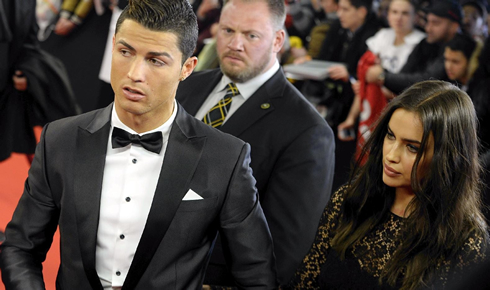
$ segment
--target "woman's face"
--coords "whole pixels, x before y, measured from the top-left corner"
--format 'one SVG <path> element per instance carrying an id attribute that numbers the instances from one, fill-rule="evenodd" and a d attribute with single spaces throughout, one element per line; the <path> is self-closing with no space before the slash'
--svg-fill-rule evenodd
<path id="1" fill-rule="evenodd" d="M 390 5 L 388 12 L 388 22 L 390 27 L 397 33 L 408 34 L 413 30 L 414 22 L 414 17 L 415 15 L 414 8 L 410 2 L 405 0 L 393 0 Z"/>
<path id="2" fill-rule="evenodd" d="M 383 148 L 383 182 L 388 186 L 407 191 L 413 193 L 411 186 L 411 172 L 418 152 L 419 152 L 423 135 L 423 126 L 417 114 L 403 109 L 397 109 L 393 113 L 389 122 L 386 135 L 384 139 Z M 432 134 L 430 134 L 426 149 L 422 157 L 419 168 L 419 175 L 422 176 L 425 168 L 432 159 L 434 148 L 434 143 Z"/>

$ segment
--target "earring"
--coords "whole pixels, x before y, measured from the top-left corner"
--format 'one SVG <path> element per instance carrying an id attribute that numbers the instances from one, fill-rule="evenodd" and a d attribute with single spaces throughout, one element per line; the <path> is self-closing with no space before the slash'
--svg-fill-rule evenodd
<path id="1" fill-rule="evenodd" d="M 183 81 L 187 78 L 183 76 L 182 76 L 180 79 L 180 81 Z"/>

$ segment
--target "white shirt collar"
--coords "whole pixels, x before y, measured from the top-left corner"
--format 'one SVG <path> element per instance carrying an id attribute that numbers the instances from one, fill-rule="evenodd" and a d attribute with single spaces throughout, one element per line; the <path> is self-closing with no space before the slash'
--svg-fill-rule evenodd
<path id="1" fill-rule="evenodd" d="M 281 68 L 277 59 L 275 59 L 273 66 L 263 73 L 243 83 L 235 83 L 239 91 L 241 96 L 246 100 L 251 96 L 266 82 Z M 224 89 L 228 83 L 233 82 L 230 78 L 225 75 L 223 75 L 221 80 L 217 88 L 219 92 Z"/>

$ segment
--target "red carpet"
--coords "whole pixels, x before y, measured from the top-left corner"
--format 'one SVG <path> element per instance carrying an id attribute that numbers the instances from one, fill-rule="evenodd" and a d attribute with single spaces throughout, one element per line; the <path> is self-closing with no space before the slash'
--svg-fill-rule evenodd
<path id="1" fill-rule="evenodd" d="M 10 220 L 20 197 L 22 194 L 29 167 L 29 164 L 25 155 L 17 154 L 13 154 L 10 158 L 0 163 L 0 230 L 4 231 L 7 224 Z M 47 258 L 43 265 L 46 288 L 48 290 L 55 290 L 55 280 L 59 262 L 59 238 L 57 233 Z M 5 290 L 3 283 L 0 283 L 0 290 Z M 41 130 L 37 128 L 36 132 L 39 137 L 40 131 Z"/>

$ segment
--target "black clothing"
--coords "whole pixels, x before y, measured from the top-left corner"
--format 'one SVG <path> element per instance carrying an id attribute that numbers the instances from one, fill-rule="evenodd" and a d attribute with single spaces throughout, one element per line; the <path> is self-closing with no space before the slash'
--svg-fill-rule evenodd
<path id="1" fill-rule="evenodd" d="M 386 214 L 383 222 L 376 226 L 351 248 L 347 250 L 345 258 L 342 262 L 331 246 L 331 241 L 335 234 L 335 228 L 338 224 L 346 193 L 348 188 L 344 186 L 334 193 L 322 216 L 315 241 L 291 283 L 283 289 L 293 288 L 298 289 L 392 289 L 387 283 L 378 284 L 378 280 L 385 267 L 402 241 L 399 238 L 403 229 L 404 219 L 390 212 Z M 448 280 L 460 278 L 461 270 L 470 265 L 475 265 L 483 260 L 485 256 L 483 249 L 483 238 L 472 235 L 466 241 L 460 252 L 454 260 L 443 260 L 436 271 L 440 271 L 436 275 L 437 279 L 434 283 L 443 287 L 450 284 Z M 401 279 L 394 288 L 399 289 L 401 285 Z"/>
<path id="2" fill-rule="evenodd" d="M 48 122 L 64 117 L 76 114 L 81 112 L 76 102 L 63 64 L 57 59 L 40 49 L 37 38 L 37 25 L 35 19 L 35 0 L 16 1 L 10 0 L 2 0 L 4 11 L 0 11 L 0 18 L 6 17 L 7 21 L 0 21 L 0 35 L 11 37 L 0 37 L 0 88 L 0 147 L 0 161 L 9 157 L 12 152 L 26 153 L 30 154 L 35 152 L 36 140 L 33 131 L 34 125 L 43 125 Z M 22 92 L 15 89 L 13 85 L 12 76 L 16 70 L 21 70 L 27 78 L 27 90 Z M 6 22 L 9 26 L 5 26 Z"/>
<path id="3" fill-rule="evenodd" d="M 395 73 L 385 72 L 385 77 L 384 86 L 397 95 L 413 84 L 420 81 L 431 79 L 435 79 L 449 81 L 444 66 L 444 51 L 445 47 L 444 43 L 438 43 L 432 44 L 427 42 L 425 37 L 415 48 L 409 56 L 406 63 L 399 73 Z"/>
<path id="4" fill-rule="evenodd" d="M 377 32 L 379 28 L 379 22 L 374 14 L 370 13 L 366 17 L 364 24 L 354 33 L 347 29 L 342 28 L 340 21 L 338 19 L 333 23 L 326 36 L 323 42 L 317 59 L 345 63 L 350 76 L 357 79 L 357 64 L 360 58 L 367 49 L 366 40 Z M 340 80 L 335 81 L 328 78 L 325 82 L 308 82 L 305 84 L 304 93 L 308 97 L 317 95 L 322 99 L 321 104 L 325 105 L 328 109 L 326 120 L 335 131 L 339 123 L 343 121 L 347 116 L 354 97 L 354 93 L 350 81 L 345 82 Z"/>

